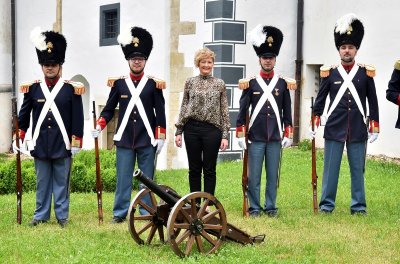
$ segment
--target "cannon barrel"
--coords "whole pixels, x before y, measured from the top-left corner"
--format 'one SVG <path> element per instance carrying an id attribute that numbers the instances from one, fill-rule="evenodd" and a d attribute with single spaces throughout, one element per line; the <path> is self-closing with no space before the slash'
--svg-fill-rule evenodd
<path id="1" fill-rule="evenodd" d="M 173 196 L 165 191 L 157 184 L 149 178 L 139 169 L 134 172 L 133 177 L 137 178 L 140 182 L 144 184 L 147 188 L 156 194 L 162 199 L 171 207 L 173 207 L 179 200 L 178 198 Z"/>

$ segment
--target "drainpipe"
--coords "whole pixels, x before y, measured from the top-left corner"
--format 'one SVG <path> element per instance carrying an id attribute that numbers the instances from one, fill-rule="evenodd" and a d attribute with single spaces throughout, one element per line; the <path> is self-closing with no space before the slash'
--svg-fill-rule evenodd
<path id="1" fill-rule="evenodd" d="M 12 96 L 13 98 L 16 97 L 17 93 L 15 73 L 15 53 L 16 55 L 15 48 L 15 12 L 16 14 L 15 7 L 15 0 L 11 0 L 11 26 L 12 50 Z"/>
<path id="2" fill-rule="evenodd" d="M 294 145 L 298 145 L 299 141 L 300 117 L 301 95 L 302 85 L 302 77 L 303 55 L 302 51 L 303 37 L 304 11 L 304 0 L 298 0 L 297 19 L 297 42 L 296 59 L 295 63 L 296 63 L 295 77 L 297 85 L 297 89 L 295 90 L 294 105 L 294 130 L 293 141 Z"/>

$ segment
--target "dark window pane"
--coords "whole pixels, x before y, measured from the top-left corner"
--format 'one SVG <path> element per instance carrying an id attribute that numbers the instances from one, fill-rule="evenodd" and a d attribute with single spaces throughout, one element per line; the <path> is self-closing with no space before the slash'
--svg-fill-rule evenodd
<path id="1" fill-rule="evenodd" d="M 113 38 L 117 37 L 118 29 L 118 15 L 116 10 L 112 10 L 112 11 L 105 12 L 104 17 L 105 21 L 104 22 L 104 37 L 107 38 Z"/>

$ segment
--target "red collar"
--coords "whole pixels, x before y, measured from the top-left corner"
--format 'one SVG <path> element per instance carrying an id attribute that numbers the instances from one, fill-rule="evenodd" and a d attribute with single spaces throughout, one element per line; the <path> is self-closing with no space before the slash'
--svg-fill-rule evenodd
<path id="1" fill-rule="evenodd" d="M 59 75 L 57 78 L 53 79 L 51 79 L 45 78 L 46 85 L 49 86 L 55 86 L 55 85 L 58 81 L 60 79 Z"/>
<path id="2" fill-rule="evenodd" d="M 353 64 L 349 65 L 343 65 L 342 63 L 343 68 L 347 71 L 345 72 L 350 72 L 354 65 L 355 65 L 355 61 Z"/>
<path id="3" fill-rule="evenodd" d="M 265 79 L 270 79 L 274 77 L 274 73 L 273 69 L 271 72 L 265 72 L 262 70 L 260 70 L 260 76 Z"/>
<path id="4" fill-rule="evenodd" d="M 131 71 L 130 73 L 130 77 L 132 81 L 140 81 L 144 74 L 144 72 L 143 72 L 139 75 L 133 75 Z"/>

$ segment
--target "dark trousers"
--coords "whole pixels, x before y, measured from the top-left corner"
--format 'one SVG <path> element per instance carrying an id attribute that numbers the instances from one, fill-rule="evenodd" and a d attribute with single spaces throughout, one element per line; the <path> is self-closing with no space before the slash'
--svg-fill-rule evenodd
<path id="1" fill-rule="evenodd" d="M 218 153 L 222 138 L 222 134 L 220 130 L 212 124 L 193 120 L 189 120 L 185 125 L 184 130 L 184 139 L 187 152 L 189 167 L 189 176 L 190 192 L 201 191 L 201 174 L 203 171 L 204 177 L 204 192 L 214 195 L 216 183 L 216 165 Z"/>

